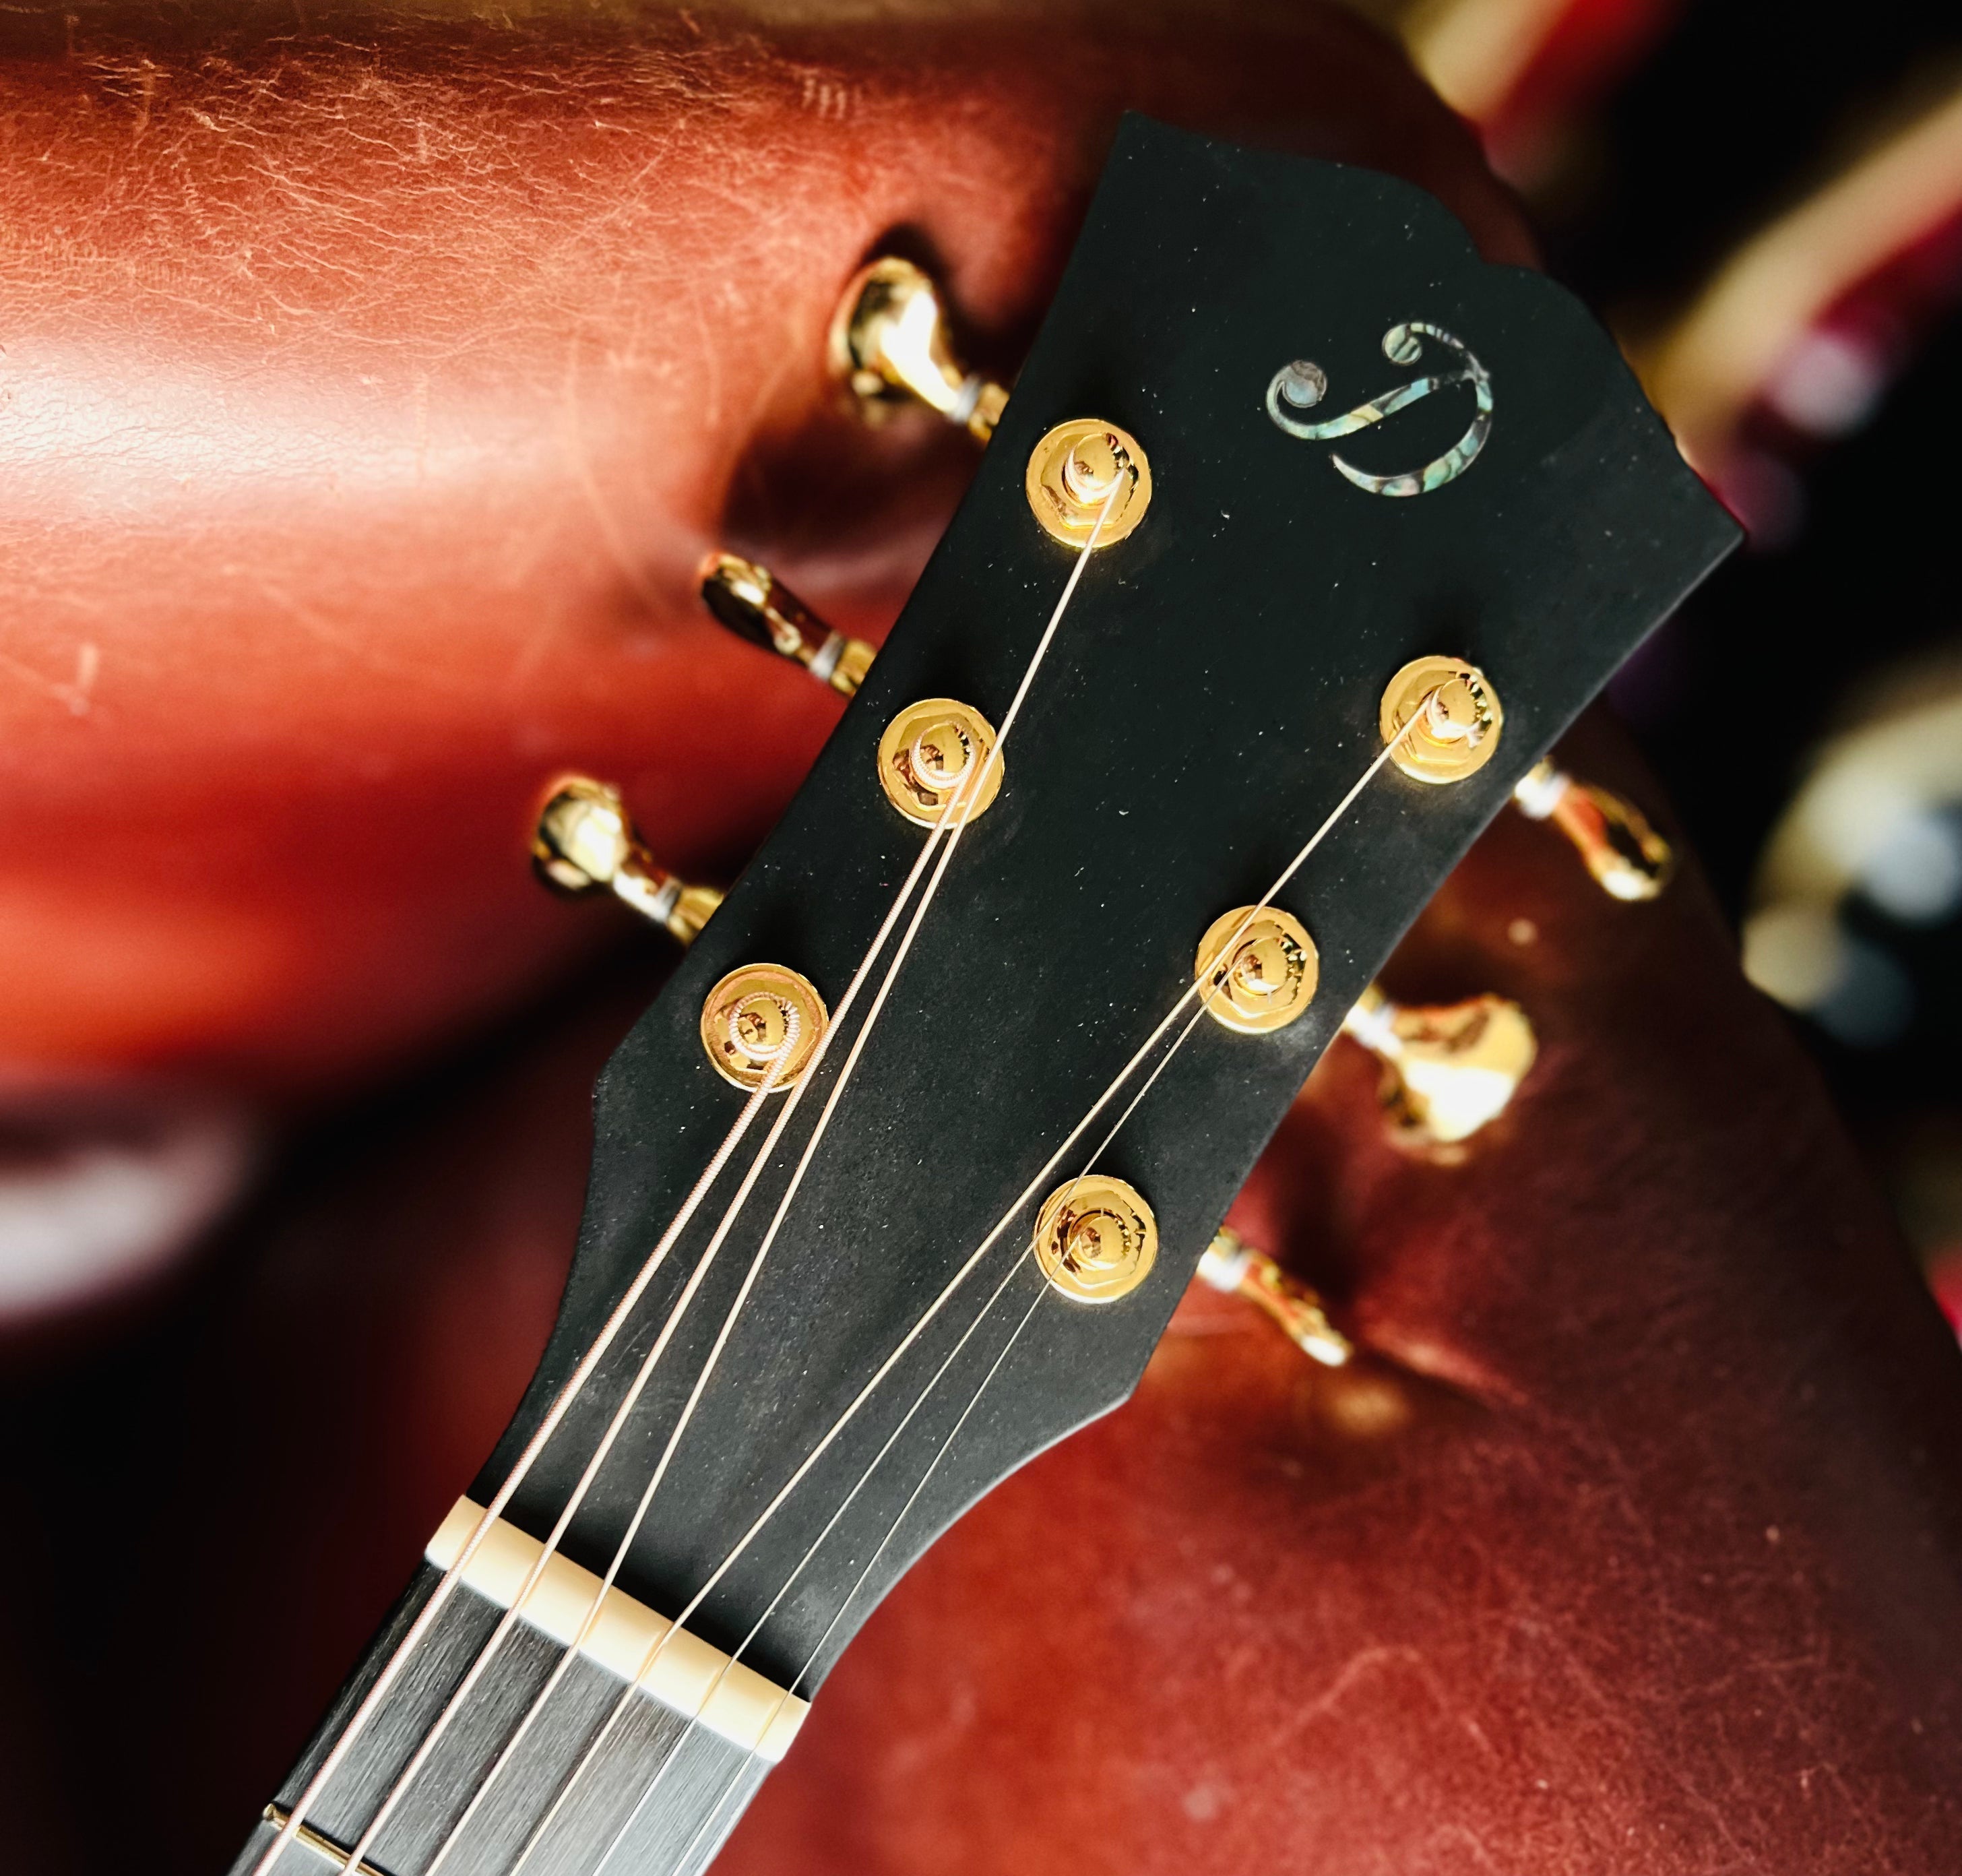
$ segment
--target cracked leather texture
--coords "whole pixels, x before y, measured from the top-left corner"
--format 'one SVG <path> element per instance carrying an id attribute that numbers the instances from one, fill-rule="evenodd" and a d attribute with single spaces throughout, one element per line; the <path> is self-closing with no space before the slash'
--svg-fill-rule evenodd
<path id="1" fill-rule="evenodd" d="M 616 775 L 673 861 L 726 864 L 781 803 L 836 707 L 697 620 L 687 575 L 702 548 L 733 533 L 852 625 L 888 617 L 967 467 L 958 439 L 862 432 L 833 412 L 812 361 L 837 281 L 887 231 L 906 228 L 946 263 L 983 362 L 1005 366 L 1043 302 L 1119 105 L 1401 171 L 1445 197 L 1498 258 L 1527 251 L 1504 197 L 1385 46 L 1333 15 L 1279 26 L 1091 11 L 1065 30 L 999 21 L 760 26 L 718 14 L 537 13 L 502 24 L 372 13 L 8 14 L 0 276 L 0 617 L 6 620 L 0 1018 L 18 1065 L 49 1076 L 166 1066 L 311 1098 L 506 1012 L 602 947 L 611 923 L 542 899 L 511 858 L 542 776 L 565 763 Z M 1328 1291 L 1367 1353 L 1344 1374 L 1318 1371 L 1230 1298 L 1191 1299 L 1130 1405 L 1013 1478 L 930 1554 L 871 1622 L 718 1866 L 737 1876 L 1321 1871 L 1323 1876 L 1949 1876 L 1962 1835 L 1962 1396 L 1957 1358 L 1781 1019 L 1748 992 L 1694 871 L 1653 907 L 1605 900 L 1548 829 L 1505 819 L 1477 847 L 1393 964 L 1395 992 L 1516 996 L 1539 1030 L 1542 1059 L 1513 1107 L 1456 1168 L 1405 1158 L 1382 1139 L 1371 1062 L 1338 1043 L 1261 1166 L 1235 1222 Z M 24 1538 L 3 1559 L 10 1839 L 45 1876 L 127 1866 L 128 1831 L 97 1830 L 107 1791 L 164 1871 L 219 1867 L 508 1414 L 545 1333 L 579 1210 L 590 1076 L 652 985 L 653 951 L 588 969 L 535 1027 L 288 1171 L 186 1307 L 158 1412 L 175 1440 L 133 1495 L 94 1507 L 6 1461 Z M 88 1650 L 58 1640 L 85 1602 L 73 1559 L 91 1539 L 115 1562 Z M 1598 725 L 1573 740 L 1575 765 L 1654 798 Z"/>

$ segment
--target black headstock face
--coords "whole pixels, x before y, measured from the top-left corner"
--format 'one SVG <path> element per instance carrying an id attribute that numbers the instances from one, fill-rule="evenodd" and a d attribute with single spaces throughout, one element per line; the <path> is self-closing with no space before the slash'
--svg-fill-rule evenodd
<path id="1" fill-rule="evenodd" d="M 1266 1036 L 1201 1021 L 1094 1164 L 1149 1198 L 1161 1239 L 1152 1274 L 1120 1300 L 1089 1306 L 1050 1290 L 1027 1255 L 1037 1207 L 1027 1204 L 689 1622 L 724 1647 L 741 1642 L 890 1438 L 893 1443 L 744 1657 L 788 1686 L 817 1651 L 816 1679 L 885 1587 L 952 1516 L 1006 1472 L 1130 1391 L 1227 1205 L 1344 1015 L 1436 884 L 1531 765 L 1618 663 L 1734 542 L 1735 529 L 1685 467 L 1608 338 L 1582 307 L 1544 277 L 1483 264 L 1456 221 L 1416 188 L 1365 171 L 1236 150 L 1133 119 L 1126 126 L 1062 286 L 966 500 L 866 682 L 790 810 L 602 1079 L 591 1199 L 563 1315 L 539 1378 L 474 1496 L 486 1500 L 743 1106 L 698 1040 L 703 999 L 739 964 L 787 964 L 836 1003 L 928 836 L 890 805 L 874 773 L 880 733 L 908 703 L 951 696 L 1001 721 L 1075 558 L 1037 525 L 1023 487 L 1030 452 L 1053 424 L 1090 415 L 1131 432 L 1149 453 L 1154 499 L 1137 530 L 1091 558 L 1005 750 L 1000 797 L 967 832 L 620 1578 L 657 1609 L 683 1608 L 1192 983 L 1195 947 L 1222 912 L 1254 903 L 1379 753 L 1384 686 L 1411 659 L 1443 653 L 1481 666 L 1503 704 L 1503 732 L 1491 761 L 1462 782 L 1430 787 L 1386 767 L 1277 897 L 1320 948 L 1320 989 L 1305 1018 Z M 849 1037 L 842 1035 L 566 1540 L 574 1558 L 603 1568 L 731 1302 Z M 540 1535 L 550 1526 L 735 1188 L 732 1171 L 676 1248 L 633 1322 L 514 1498 L 509 1516 Z M 1051 1184 L 1081 1171 L 1136 1082 Z M 906 1514 L 842 1620 L 830 1625 L 903 1509 Z"/>

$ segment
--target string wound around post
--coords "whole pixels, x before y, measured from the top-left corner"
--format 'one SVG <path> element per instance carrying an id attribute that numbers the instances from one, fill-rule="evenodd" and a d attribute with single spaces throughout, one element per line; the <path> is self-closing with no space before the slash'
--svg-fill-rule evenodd
<path id="1" fill-rule="evenodd" d="M 1379 708 L 1379 729 L 1384 743 L 1392 746 L 1392 762 L 1410 779 L 1437 786 L 1461 781 L 1483 767 L 1497 751 L 1503 727 L 1503 712 L 1496 692 L 1479 667 L 1456 658 L 1434 656 L 1414 659 L 1397 672 L 1385 689 Z"/>
<path id="2" fill-rule="evenodd" d="M 699 1029 L 705 1053 L 720 1075 L 733 1085 L 751 1093 L 769 1082 L 772 1091 L 784 1092 L 795 1085 L 810 1063 L 829 1018 L 825 1003 L 813 985 L 800 973 L 781 964 L 760 964 L 740 967 L 721 980 L 708 994 L 702 1007 Z"/>
<path id="3" fill-rule="evenodd" d="M 1142 521 L 1151 503 L 1152 489 L 1149 460 L 1138 440 L 1126 431 L 1098 418 L 1072 419 L 1053 427 L 1037 443 L 1025 470 L 1025 493 L 1031 510 L 1046 532 L 1066 546 L 1082 550 L 1094 539 L 1099 551 L 1127 537 Z"/>

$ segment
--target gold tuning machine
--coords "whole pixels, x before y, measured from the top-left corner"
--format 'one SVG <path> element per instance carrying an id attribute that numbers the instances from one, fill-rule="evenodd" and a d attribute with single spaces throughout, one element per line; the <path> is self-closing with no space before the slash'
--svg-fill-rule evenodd
<path id="1" fill-rule="evenodd" d="M 889 255 L 875 260 L 855 275 L 846 286 L 830 324 L 826 359 L 832 375 L 849 388 L 863 417 L 878 422 L 896 406 L 920 402 L 984 443 L 990 439 L 1008 398 L 1005 388 L 968 371 L 957 360 L 949 343 L 946 308 L 935 283 L 916 264 Z"/>
<path id="2" fill-rule="evenodd" d="M 1500 1115 L 1532 1066 L 1538 1046 L 1530 1024 L 1518 1004 L 1489 993 L 1444 1006 L 1403 1006 L 1393 1002 L 1373 983 L 1344 1020 L 1343 1031 L 1376 1056 L 1385 1068 L 1380 1095 L 1399 1144 L 1414 1148 L 1455 1147 Z"/>
<path id="3" fill-rule="evenodd" d="M 1289 1274 L 1270 1255 L 1246 1244 L 1236 1232 L 1222 1226 L 1203 1254 L 1197 1269 L 1198 1277 L 1216 1291 L 1241 1296 L 1265 1313 L 1295 1344 L 1319 1363 L 1331 1367 L 1345 1365 L 1354 1352 L 1350 1341 L 1331 1324 L 1318 1293 Z"/>
<path id="4" fill-rule="evenodd" d="M 1580 781 L 1544 759 L 1523 776 L 1514 790 L 1514 805 L 1530 820 L 1549 820 L 1564 834 L 1578 852 L 1590 874 L 1609 895 L 1623 901 L 1638 902 L 1656 898 L 1668 884 L 1675 865 L 1673 849 L 1632 804 L 1609 791 Z"/>
<path id="5" fill-rule="evenodd" d="M 722 893 L 712 887 L 689 885 L 653 863 L 615 788 L 588 778 L 571 777 L 558 783 L 540 811 L 531 843 L 535 868 L 544 883 L 570 896 L 609 890 L 639 914 L 663 926 L 684 945 L 690 944 L 722 901 Z"/>
<path id="6" fill-rule="evenodd" d="M 876 654 L 876 648 L 864 641 L 846 637 L 832 629 L 762 565 L 733 554 L 718 551 L 707 556 L 698 570 L 700 596 L 712 617 L 737 636 L 800 665 L 814 678 L 848 698 L 856 694 Z"/>

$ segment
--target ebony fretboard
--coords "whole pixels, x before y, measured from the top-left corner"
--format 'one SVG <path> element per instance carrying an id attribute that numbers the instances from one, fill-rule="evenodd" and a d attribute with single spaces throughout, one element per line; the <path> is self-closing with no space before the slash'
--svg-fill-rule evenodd
<path id="1" fill-rule="evenodd" d="M 639 1692 L 528 1855 L 524 1849 L 612 1712 L 625 1683 L 582 1655 L 577 1657 L 443 1859 L 443 1876 L 516 1876 L 522 1854 L 523 1876 L 596 1876 L 603 1862 L 609 1876 L 694 1876 L 719 1849 L 769 1767 L 765 1762 Z M 338 1868 L 493 1628 L 500 1611 L 460 1584 L 372 1721 L 274 1867 L 275 1876 L 323 1876 Z M 563 1651 L 560 1644 L 521 1623 L 513 1633 L 363 1860 L 374 1876 L 424 1876 Z M 276 1798 L 280 1816 L 292 1805 L 436 1584 L 437 1572 L 425 1564 Z M 276 1833 L 270 1817 L 257 1826 L 231 1874 L 250 1876 Z"/>

